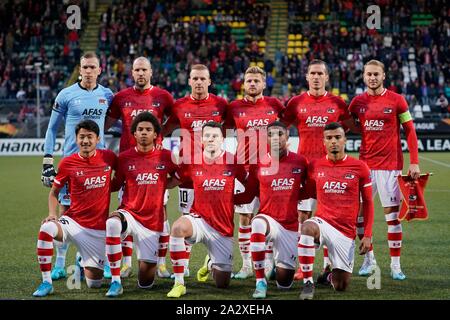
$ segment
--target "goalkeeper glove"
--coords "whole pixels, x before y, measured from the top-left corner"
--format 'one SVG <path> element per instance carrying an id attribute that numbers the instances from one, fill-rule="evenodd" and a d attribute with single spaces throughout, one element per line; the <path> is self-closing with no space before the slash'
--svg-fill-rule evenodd
<path id="1" fill-rule="evenodd" d="M 50 154 L 46 154 L 43 159 L 43 167 L 41 176 L 41 180 L 44 186 L 48 187 L 52 187 L 53 181 L 56 176 L 56 172 L 53 163 L 53 158 Z"/>

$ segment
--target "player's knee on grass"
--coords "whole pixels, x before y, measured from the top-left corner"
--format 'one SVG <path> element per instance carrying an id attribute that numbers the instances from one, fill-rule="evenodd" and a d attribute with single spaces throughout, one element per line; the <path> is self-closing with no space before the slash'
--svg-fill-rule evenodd
<path id="1" fill-rule="evenodd" d="M 351 274 L 342 270 L 336 269 L 333 270 L 332 280 L 332 284 L 333 286 L 336 291 L 344 291 L 348 288 L 350 281 Z"/>
<path id="2" fill-rule="evenodd" d="M 295 272 L 295 270 L 284 268 L 277 265 L 276 270 L 276 279 L 277 287 L 280 289 L 288 289 L 292 286 Z"/>
<path id="3" fill-rule="evenodd" d="M 157 266 L 156 262 L 152 262 L 144 261 L 140 260 L 139 263 L 138 284 L 139 287 L 144 289 L 148 289 L 152 287 L 154 282 Z"/>
<path id="4" fill-rule="evenodd" d="M 231 276 L 232 267 L 231 265 L 221 264 L 213 264 L 211 268 L 212 268 L 212 275 L 215 281 L 217 289 L 218 288 L 224 289 L 229 287 Z"/>
<path id="5" fill-rule="evenodd" d="M 96 268 L 90 267 L 86 267 L 84 268 L 86 283 L 89 288 L 100 288 L 102 284 L 103 276 L 103 270 Z"/>

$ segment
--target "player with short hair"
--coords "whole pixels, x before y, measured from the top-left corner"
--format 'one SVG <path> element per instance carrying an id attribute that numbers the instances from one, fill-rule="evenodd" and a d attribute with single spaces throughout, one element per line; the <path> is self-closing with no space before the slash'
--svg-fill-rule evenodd
<path id="1" fill-rule="evenodd" d="M 173 106 L 173 98 L 170 93 L 151 84 L 152 72 L 151 64 L 148 58 L 141 56 L 133 60 L 132 74 L 134 81 L 134 86 L 124 89 L 117 93 L 114 97 L 110 108 L 109 108 L 105 125 L 105 130 L 108 130 L 114 123 L 120 119 L 122 120 L 122 134 L 120 140 L 119 152 L 123 152 L 136 145 L 136 140 L 131 132 L 132 123 L 136 116 L 142 112 L 151 112 L 162 124 L 165 116 L 170 116 Z M 165 278 L 171 276 L 167 270 L 165 260 L 167 251 L 170 226 L 166 218 L 164 226 L 164 231 L 161 235 L 159 251 L 158 268 L 158 276 Z M 132 273 L 132 265 L 133 239 L 131 235 L 123 239 L 122 245 L 124 262 L 121 273 L 121 277 L 129 277 Z M 161 135 L 158 135 L 157 145 L 162 145 L 162 140 Z M 166 192 L 165 199 L 166 204 L 170 193 Z"/>
<path id="2" fill-rule="evenodd" d="M 264 70 L 256 66 L 247 68 L 244 77 L 244 98 L 242 99 L 233 101 L 229 106 L 227 113 L 226 127 L 236 129 L 238 146 L 237 147 L 237 161 L 246 165 L 247 171 L 250 164 L 256 164 L 259 156 L 265 154 L 267 150 L 267 125 L 281 117 L 284 107 L 278 99 L 271 97 L 263 96 L 263 92 L 266 87 L 266 74 Z M 238 273 L 234 275 L 234 279 L 245 279 L 253 274 L 250 250 L 251 220 L 259 205 L 257 197 L 249 204 L 236 206 L 235 211 L 240 214 L 239 231 L 239 247 L 242 259 L 242 267 Z M 243 192 L 242 186 L 238 184 L 236 192 Z M 268 257 L 271 262 L 270 265 L 272 268 L 272 259 Z"/>
<path id="3" fill-rule="evenodd" d="M 174 174 L 176 167 L 171 158 L 171 152 L 163 149 L 159 150 L 155 148 L 157 138 L 160 134 L 161 127 L 156 117 L 147 111 L 136 116 L 132 122 L 131 129 L 136 141 L 136 146 L 128 149 L 119 155 L 118 168 L 113 183 L 114 190 L 118 190 L 125 185 L 121 203 L 118 209 L 111 213 L 106 223 L 106 251 L 111 268 L 112 281 L 106 296 L 111 297 L 116 297 L 122 294 L 121 275 L 120 269 L 122 254 L 121 238 L 132 235 L 137 249 L 137 256 L 139 263 L 138 286 L 144 289 L 150 289 L 153 285 L 157 267 L 159 239 L 164 227 L 165 220 L 164 203 L 164 196 L 169 176 Z"/>
<path id="4" fill-rule="evenodd" d="M 111 90 L 97 83 L 97 79 L 101 72 L 100 64 L 97 55 L 93 52 L 86 52 L 80 59 L 80 64 L 79 71 L 81 79 L 80 81 L 60 91 L 57 96 L 54 103 L 45 137 L 43 165 L 41 179 L 44 186 L 51 187 L 56 174 L 53 156 L 57 133 L 62 122 L 65 126 L 64 139 L 63 157 L 69 156 L 79 151 L 76 141 L 75 128 L 80 121 L 89 119 L 95 121 L 100 128 L 100 141 L 97 146 L 100 149 L 105 149 L 103 128 L 107 109 L 112 100 L 113 94 Z M 57 251 L 56 262 L 51 274 L 53 280 L 57 280 L 66 277 L 65 262 L 68 243 L 64 245 L 57 245 L 56 250 Z M 70 207 L 70 194 L 65 186 L 59 193 L 60 215 Z M 105 267 L 105 277 L 109 277 L 109 270 Z"/>
<path id="5" fill-rule="evenodd" d="M 228 104 L 226 100 L 213 94 L 209 93 L 208 89 L 211 84 L 210 74 L 207 66 L 200 64 L 196 64 L 191 67 L 188 83 L 191 88 L 191 95 L 176 100 L 171 114 L 164 128 L 164 136 L 170 134 L 177 126 L 180 130 L 180 147 L 179 158 L 181 163 L 194 163 L 196 159 L 201 159 L 202 155 L 202 146 L 201 137 L 202 127 L 206 122 L 213 121 L 220 123 L 224 123 L 226 109 Z M 194 198 L 194 192 L 192 183 L 185 183 L 179 186 L 179 211 L 183 214 L 189 214 Z M 192 246 L 186 243 L 187 256 L 186 258 L 185 275 L 189 277 L 189 259 Z"/>
<path id="6" fill-rule="evenodd" d="M 104 264 L 106 259 L 105 252 L 105 226 L 109 211 L 111 175 L 116 166 L 117 158 L 111 150 L 96 150 L 96 146 L 100 143 L 100 128 L 94 120 L 84 120 L 75 127 L 76 139 L 80 151 L 64 158 L 59 164 L 58 171 L 48 197 L 49 216 L 44 219 L 40 228 L 37 245 L 37 254 L 43 281 L 32 296 L 43 297 L 54 292 L 51 274 L 51 264 L 53 253 L 53 241 L 57 240 L 63 243 L 73 242 L 77 248 L 82 258 L 81 264 L 83 268 L 87 285 L 91 288 L 100 288 L 102 281 Z M 71 194 L 71 205 L 58 220 L 57 210 L 59 192 L 67 184 Z"/>
<path id="7" fill-rule="evenodd" d="M 307 165 L 307 161 L 305 157 L 289 151 L 287 146 L 289 135 L 287 128 L 281 121 L 274 121 L 267 127 L 270 150 L 257 164 L 250 166 L 250 172 L 244 196 L 248 197 L 247 202 L 259 194 L 260 202 L 259 211 L 252 220 L 251 242 L 250 246 L 256 277 L 256 288 L 253 294 L 253 298 L 266 298 L 267 286 L 264 270 L 266 245 L 269 241 L 273 242 L 274 259 L 276 266 L 276 281 L 278 289 L 289 289 L 292 285 L 297 262 L 298 222 L 297 206 L 300 193 L 300 186 L 305 184 Z"/>
<path id="8" fill-rule="evenodd" d="M 365 231 L 359 247 L 359 253 L 364 254 L 368 251 L 371 245 L 373 217 L 374 210 L 370 174 L 369 168 L 364 162 L 348 156 L 345 152 L 346 137 L 342 125 L 336 122 L 325 125 L 323 134 L 327 155 L 320 159 L 313 160 L 308 167 L 308 179 L 305 187 L 313 197 L 317 199 L 317 209 L 315 216 L 305 221 L 302 225 L 298 251 L 299 261 L 304 277 L 304 286 L 300 295 L 300 300 L 313 299 L 314 295 L 313 266 L 314 266 L 315 249 L 326 244 L 329 252 L 329 258 L 333 269 L 320 276 L 317 281 L 320 284 L 331 284 L 335 290 L 342 291 L 348 287 L 353 269 L 356 231 L 356 224 L 361 198 L 364 217 L 364 225 Z"/>
<path id="9" fill-rule="evenodd" d="M 418 143 L 413 121 L 404 97 L 394 92 L 384 88 L 383 83 L 385 76 L 384 64 L 377 60 L 371 60 L 364 65 L 364 81 L 367 87 L 366 92 L 354 98 L 349 106 L 349 110 L 357 121 L 361 129 L 362 139 L 360 150 L 360 159 L 368 164 L 371 171 L 371 175 L 374 186 L 373 190 L 374 196 L 378 191 L 388 227 L 388 242 L 391 259 L 391 275 L 394 280 L 402 280 L 407 279 L 400 267 L 400 259 L 402 243 L 402 226 L 398 218 L 401 196 L 397 178 L 402 173 L 403 163 L 403 158 L 400 135 L 400 126 L 404 129 L 410 156 L 410 165 L 407 173 L 415 180 L 420 174 L 418 155 Z M 376 266 L 374 254 L 371 250 L 365 257 L 363 265 L 359 271 L 359 275 L 368 276 Z M 365 231 L 362 227 L 363 217 L 358 217 L 360 235 Z"/>
<path id="10" fill-rule="evenodd" d="M 167 296 L 171 298 L 178 298 L 186 294 L 186 287 L 184 281 L 184 271 L 186 255 L 185 241 L 193 244 L 201 242 L 207 246 L 208 252 L 204 266 L 197 272 L 197 279 L 202 282 L 207 280 L 208 276 L 211 270 L 217 287 L 222 288 L 228 287 L 231 276 L 233 257 L 234 206 L 234 196 L 235 178 L 244 184 L 247 175 L 244 166 L 235 162 L 235 156 L 221 149 L 224 138 L 222 124 L 215 122 L 208 122 L 203 125 L 202 135 L 203 149 L 202 163 L 182 164 L 175 177 L 179 180 L 174 186 L 183 182 L 192 181 L 195 195 L 190 215 L 183 215 L 174 222 L 171 232 L 169 247 L 175 279 L 174 286 Z"/>
<path id="11" fill-rule="evenodd" d="M 327 64 L 323 61 L 318 59 L 314 59 L 309 63 L 306 76 L 309 88 L 307 92 L 293 97 L 288 103 L 282 118 L 283 122 L 288 125 L 296 125 L 299 136 L 298 153 L 306 157 L 310 161 L 321 158 L 327 154 L 322 142 L 323 129 L 328 123 L 335 122 L 343 122 L 348 127 L 353 127 L 350 115 L 345 102 L 341 97 L 335 96 L 325 89 L 329 79 L 329 73 Z M 301 227 L 301 223 L 310 217 L 315 206 L 315 199 L 306 199 L 299 202 L 298 209 L 300 218 L 299 231 Z M 323 270 L 329 269 L 329 261 L 326 246 L 324 246 L 324 257 Z M 300 267 L 295 274 L 296 281 L 302 278 Z"/>

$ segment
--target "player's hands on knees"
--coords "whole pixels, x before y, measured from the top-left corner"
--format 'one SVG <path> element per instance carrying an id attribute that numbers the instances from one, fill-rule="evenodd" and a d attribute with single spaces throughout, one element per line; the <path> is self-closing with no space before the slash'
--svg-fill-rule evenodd
<path id="1" fill-rule="evenodd" d="M 371 238 L 367 237 L 363 237 L 359 246 L 359 254 L 362 255 L 366 254 L 370 249 L 371 243 Z"/>
<path id="2" fill-rule="evenodd" d="M 53 157 L 49 155 L 45 155 L 43 161 L 43 167 L 41 175 L 41 180 L 44 186 L 49 187 L 51 188 L 55 177 L 56 177 L 56 172 L 53 163 Z"/>
<path id="3" fill-rule="evenodd" d="M 56 216 L 50 215 L 47 217 L 43 220 L 42 220 L 41 224 L 43 224 L 50 221 L 55 221 L 55 223 L 58 219 L 58 217 Z"/>
<path id="4" fill-rule="evenodd" d="M 420 175 L 420 169 L 418 164 L 410 164 L 408 172 L 408 175 L 413 179 L 418 179 Z"/>

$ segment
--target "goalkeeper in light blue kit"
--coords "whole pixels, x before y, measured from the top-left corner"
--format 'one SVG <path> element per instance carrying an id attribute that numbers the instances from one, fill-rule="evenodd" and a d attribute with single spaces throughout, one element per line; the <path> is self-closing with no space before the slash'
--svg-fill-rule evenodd
<path id="1" fill-rule="evenodd" d="M 75 128 L 80 121 L 89 119 L 95 121 L 98 125 L 100 129 L 100 142 L 96 148 L 105 149 L 103 128 L 105 120 L 106 112 L 113 98 L 113 94 L 111 90 L 97 83 L 97 79 L 101 72 L 97 55 L 93 52 L 87 52 L 80 59 L 80 81 L 60 91 L 55 100 L 45 138 L 43 165 L 41 180 L 44 186 L 51 187 L 56 174 L 53 157 L 54 148 L 58 129 L 63 122 L 65 126 L 63 158 L 79 151 L 76 141 Z M 66 277 L 65 260 L 68 244 L 57 246 L 57 255 L 55 264 L 51 274 L 52 280 L 57 280 Z M 70 197 L 66 185 L 59 194 L 60 210 L 60 215 L 64 213 L 70 205 Z M 106 266 L 104 274 L 105 278 L 111 278 L 109 266 Z M 77 254 L 77 262 L 79 262 Z"/>

